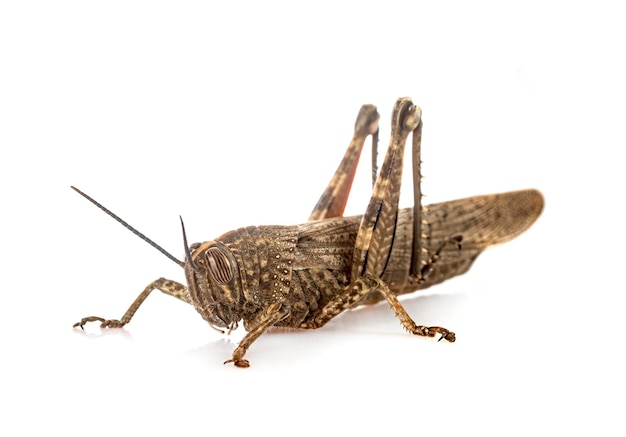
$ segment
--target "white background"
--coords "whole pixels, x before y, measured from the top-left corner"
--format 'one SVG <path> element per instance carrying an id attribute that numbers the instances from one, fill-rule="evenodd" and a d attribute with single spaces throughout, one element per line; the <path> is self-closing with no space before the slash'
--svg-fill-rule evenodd
<path id="1" fill-rule="evenodd" d="M 622 9 L 609 2 L 348 2 L 210 2 L 61 1 L 53 2 L 7 1 L 0 6 L 0 164 L 2 269 L 0 389 L 2 435 L 339 435 L 534 435 L 539 434 L 624 435 L 624 283 L 619 272 L 624 260 L 623 167 L 625 103 L 624 28 Z M 396 98 L 408 95 L 424 110 L 423 163 L 425 203 L 536 186 L 545 194 L 546 207 L 538 222 L 517 240 L 487 251 L 466 274 L 403 302 L 418 323 L 444 325 L 458 333 L 455 345 L 408 336 L 385 304 L 345 314 L 321 330 L 263 335 L 248 352 L 252 367 L 244 371 L 225 364 L 243 331 L 226 338 L 211 330 L 191 307 L 162 294 L 151 296 L 124 331 L 106 332 L 91 324 L 83 334 L 70 325 L 85 315 L 119 318 L 141 289 L 160 276 L 183 281 L 182 270 L 70 190 L 70 184 L 80 187 L 180 258 L 183 254 L 178 215 L 184 216 L 190 240 L 207 240 L 245 224 L 294 224 L 305 220 L 342 157 L 361 103 L 376 103 L 381 114 L 381 146 L 386 146 L 391 108 Z M 368 200 L 367 159 L 346 213 L 361 214 Z"/>

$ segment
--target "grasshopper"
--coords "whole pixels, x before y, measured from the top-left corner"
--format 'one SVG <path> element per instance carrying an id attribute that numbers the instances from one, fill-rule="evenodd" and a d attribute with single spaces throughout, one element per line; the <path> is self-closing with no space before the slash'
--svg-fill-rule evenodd
<path id="1" fill-rule="evenodd" d="M 305 224 L 290 226 L 250 226 L 229 232 L 213 240 L 189 245 L 181 217 L 185 261 L 180 261 L 84 193 L 71 187 L 183 268 L 187 285 L 163 278 L 155 280 L 146 287 L 119 320 L 90 316 L 73 325 L 82 328 L 87 322 L 100 321 L 103 328 L 119 328 L 125 326 L 151 292 L 156 289 L 192 305 L 209 324 L 222 333 L 234 331 L 241 320 L 247 332 L 227 362 L 240 367 L 249 367 L 249 361 L 243 357 L 253 342 L 271 327 L 281 327 L 309 329 L 319 328 L 347 309 L 385 300 L 409 333 L 454 342 L 455 334 L 444 327 L 417 325 L 398 300 L 399 295 L 426 288 L 467 271 L 475 259 L 486 247 L 510 240 L 528 228 L 538 217 L 543 207 L 543 197 L 538 190 L 526 190 L 479 196 L 422 206 L 420 155 L 422 124 L 421 110 L 408 98 L 397 99 L 393 110 L 391 140 L 379 172 L 376 165 L 379 113 L 374 105 L 363 105 L 357 117 L 353 137 L 342 161 Z M 361 153 L 368 137 L 371 137 L 373 188 L 369 203 L 363 216 L 342 217 Z M 414 204 L 412 208 L 399 208 L 399 201 L 404 152 L 408 137 L 412 136 L 412 159 Z"/>

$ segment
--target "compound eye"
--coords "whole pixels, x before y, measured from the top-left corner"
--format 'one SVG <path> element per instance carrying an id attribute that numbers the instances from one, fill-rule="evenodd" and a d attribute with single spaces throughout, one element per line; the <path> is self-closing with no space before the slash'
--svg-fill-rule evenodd
<path id="1" fill-rule="evenodd" d="M 209 271 L 215 280 L 219 283 L 226 283 L 230 282 L 234 275 L 234 268 L 230 259 L 224 251 L 217 247 L 211 247 L 206 250 L 203 257 L 206 259 Z M 203 264 L 204 258 L 199 260 Z"/>

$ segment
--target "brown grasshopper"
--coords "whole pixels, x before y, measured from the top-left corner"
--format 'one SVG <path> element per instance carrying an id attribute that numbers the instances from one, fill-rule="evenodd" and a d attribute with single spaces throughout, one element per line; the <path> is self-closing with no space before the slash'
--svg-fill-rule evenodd
<path id="1" fill-rule="evenodd" d="M 119 321 L 87 316 L 73 326 L 82 328 L 87 322 L 100 321 L 101 327 L 118 328 L 127 324 L 154 288 L 191 304 L 210 325 L 223 333 L 236 329 L 241 319 L 247 332 L 228 361 L 240 367 L 249 367 L 249 362 L 244 357 L 249 347 L 262 333 L 275 326 L 309 329 L 322 327 L 341 312 L 356 306 L 386 300 L 406 330 L 415 335 L 440 338 L 454 343 L 456 334 L 439 326 L 428 327 L 416 324 L 398 300 L 399 295 L 426 288 L 467 271 L 475 259 L 486 247 L 510 240 L 528 228 L 539 216 L 544 204 L 542 194 L 534 189 L 480 196 L 434 204 L 426 207 L 421 206 L 420 148 L 422 127 L 421 110 L 407 98 L 400 98 L 393 109 L 391 139 L 380 173 L 375 164 L 379 116 L 374 105 L 364 105 L 358 114 L 353 138 L 341 163 L 306 223 L 292 226 L 251 226 L 229 232 L 214 240 L 188 245 L 184 227 L 181 219 L 186 261 L 180 261 L 78 189 L 74 189 L 136 234 L 184 268 L 187 285 L 163 278 L 153 281 L 139 295 Z M 374 185 L 369 204 L 363 216 L 342 217 L 363 146 L 368 136 L 372 136 Z M 399 209 L 399 200 L 404 151 L 409 135 L 412 135 L 412 160 L 414 191 L 414 208 Z"/>

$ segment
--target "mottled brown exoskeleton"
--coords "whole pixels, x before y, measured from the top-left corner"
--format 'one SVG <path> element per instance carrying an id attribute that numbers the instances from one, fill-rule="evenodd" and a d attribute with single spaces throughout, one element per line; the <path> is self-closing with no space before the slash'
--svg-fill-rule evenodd
<path id="1" fill-rule="evenodd" d="M 275 326 L 310 329 L 321 327 L 342 312 L 355 306 L 386 300 L 406 330 L 413 334 L 455 341 L 455 333 L 441 327 L 429 327 L 416 324 L 397 299 L 399 295 L 423 289 L 465 272 L 485 247 L 512 239 L 530 226 L 543 209 L 543 197 L 537 190 L 527 190 L 467 198 L 421 207 L 420 179 L 421 110 L 407 98 L 397 100 L 393 111 L 391 140 L 381 170 L 377 172 L 375 161 L 379 116 L 374 105 L 364 105 L 357 117 L 354 136 L 340 165 L 306 223 L 292 226 L 251 226 L 229 232 L 214 240 L 188 245 L 184 229 L 185 262 L 179 261 L 79 190 L 73 188 L 184 268 L 187 285 L 161 278 L 149 284 L 133 303 L 120 320 L 108 320 L 98 317 L 86 317 L 73 326 L 82 328 L 86 322 L 100 321 L 102 327 L 116 328 L 126 325 L 149 294 L 156 289 L 191 304 L 211 326 L 223 332 L 236 329 L 241 319 L 247 332 L 228 361 L 242 368 L 250 364 L 244 357 L 251 344 L 268 329 Z M 363 216 L 342 217 L 362 149 L 368 136 L 372 136 L 374 186 L 369 204 Z M 414 207 L 400 210 L 398 206 L 405 145 L 412 135 L 412 164 L 414 179 Z"/>

